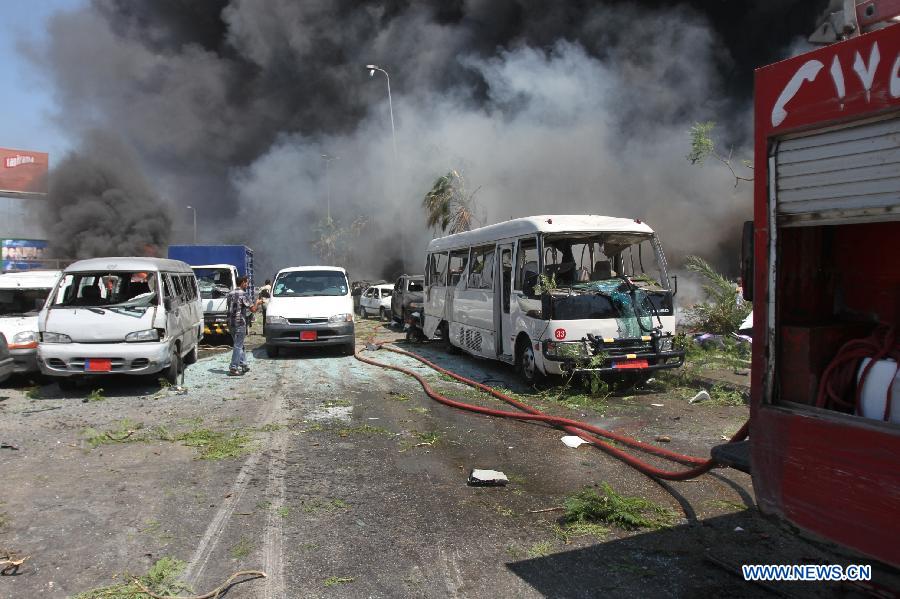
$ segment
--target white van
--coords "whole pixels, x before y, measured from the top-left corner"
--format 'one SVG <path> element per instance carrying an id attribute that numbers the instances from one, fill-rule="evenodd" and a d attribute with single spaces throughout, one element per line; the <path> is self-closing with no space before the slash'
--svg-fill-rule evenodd
<path id="1" fill-rule="evenodd" d="M 656 234 L 648 225 L 637 220 L 594 215 L 543 215 L 516 219 L 432 240 L 428 246 L 426 264 L 424 333 L 430 338 L 440 338 L 471 354 L 515 364 L 529 384 L 542 375 L 576 372 L 620 373 L 624 371 L 641 376 L 657 370 L 682 366 L 685 352 L 674 347 L 674 290 L 670 285 L 664 253 Z"/>
<path id="2" fill-rule="evenodd" d="M 58 378 L 61 387 L 72 387 L 77 379 L 86 376 L 112 374 L 148 375 L 161 372 L 170 383 L 175 384 L 184 364 L 196 362 L 198 346 L 203 334 L 203 316 L 197 282 L 191 267 L 180 261 L 154 258 L 110 257 L 78 261 L 66 268 L 39 316 L 38 327 L 39 331 L 38 362 L 43 374 Z"/>
<path id="3" fill-rule="evenodd" d="M 8 273 L 0 275 L 0 331 L 8 341 L 10 354 L 14 361 L 14 372 L 22 373 L 38 371 L 37 357 L 38 337 L 38 315 L 52 289 L 60 278 L 61 271 L 32 270 L 22 272 Z"/>
<path id="4" fill-rule="evenodd" d="M 339 346 L 349 355 L 355 352 L 355 332 L 353 314 L 353 304 L 346 272 L 343 268 L 324 266 L 290 267 L 279 271 L 272 286 L 272 296 L 267 307 L 265 332 L 268 357 L 276 357 L 281 347 L 306 347 Z"/>

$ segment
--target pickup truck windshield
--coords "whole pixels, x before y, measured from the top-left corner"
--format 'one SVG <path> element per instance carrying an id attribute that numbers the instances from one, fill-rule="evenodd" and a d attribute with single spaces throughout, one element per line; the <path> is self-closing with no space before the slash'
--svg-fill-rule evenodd
<path id="1" fill-rule="evenodd" d="M 156 272 L 136 272 L 110 271 L 108 272 L 91 272 L 66 274 L 52 296 L 51 307 L 78 307 L 89 308 L 102 313 L 103 309 L 142 310 L 158 304 L 158 285 Z"/>
<path id="2" fill-rule="evenodd" d="M 231 270 L 226 268 L 195 268 L 194 271 L 198 282 L 201 298 L 206 299 L 213 299 L 226 296 L 233 289 L 233 283 Z"/>
<path id="3" fill-rule="evenodd" d="M 275 281 L 272 297 L 338 296 L 347 295 L 349 287 L 345 275 L 336 271 L 295 271 L 282 273 Z"/>
<path id="4" fill-rule="evenodd" d="M 31 289 L 18 288 L 14 289 L 4 289 L 0 290 L 0 316 L 4 317 L 11 316 L 34 316 L 39 312 L 38 301 L 43 302 L 50 293 L 51 288 L 37 288 Z"/>

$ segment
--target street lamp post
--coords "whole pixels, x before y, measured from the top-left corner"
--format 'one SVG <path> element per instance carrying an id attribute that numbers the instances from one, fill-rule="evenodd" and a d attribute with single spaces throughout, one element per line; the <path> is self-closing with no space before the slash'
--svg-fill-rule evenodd
<path id="1" fill-rule="evenodd" d="M 337 156 L 333 156 L 326 154 L 322 154 L 321 157 L 325 161 L 326 169 L 326 178 L 327 200 L 327 218 L 329 222 L 331 221 L 330 208 L 331 193 L 330 186 L 330 178 L 329 167 L 331 161 L 341 159 Z"/>
<path id="2" fill-rule="evenodd" d="M 369 71 L 370 77 L 374 77 L 376 71 L 383 73 L 386 77 L 388 101 L 389 101 L 389 110 L 392 136 L 393 158 L 393 164 L 392 191 L 396 194 L 397 183 L 398 155 L 394 120 L 392 105 L 392 99 L 389 74 L 385 69 L 373 64 L 369 64 L 365 66 Z M 401 227 L 400 234 L 401 260 L 401 267 L 405 273 L 406 269 L 404 235 Z"/>
<path id="3" fill-rule="evenodd" d="M 193 241 L 194 245 L 197 245 L 197 209 L 189 205 L 188 204 L 187 209 L 193 210 Z"/>

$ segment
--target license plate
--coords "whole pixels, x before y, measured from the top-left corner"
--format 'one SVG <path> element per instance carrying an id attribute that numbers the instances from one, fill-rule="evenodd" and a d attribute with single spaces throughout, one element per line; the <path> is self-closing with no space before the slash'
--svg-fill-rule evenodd
<path id="1" fill-rule="evenodd" d="M 107 372 L 111 371 L 111 359 L 89 359 L 85 361 L 85 371 L 96 372 Z"/>
<path id="2" fill-rule="evenodd" d="M 647 359 L 632 359 L 614 363 L 613 367 L 617 369 L 636 369 L 647 368 L 649 365 Z"/>
<path id="3" fill-rule="evenodd" d="M 317 341 L 317 331 L 302 331 L 300 334 L 300 341 Z"/>

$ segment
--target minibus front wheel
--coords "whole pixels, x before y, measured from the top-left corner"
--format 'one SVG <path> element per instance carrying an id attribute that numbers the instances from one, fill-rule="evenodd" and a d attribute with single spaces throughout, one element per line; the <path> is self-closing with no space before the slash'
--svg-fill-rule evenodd
<path id="1" fill-rule="evenodd" d="M 165 380 L 172 385 L 177 385 L 179 381 L 179 376 L 181 369 L 181 364 L 180 355 L 177 346 L 172 348 L 170 358 L 170 365 L 165 371 Z"/>
<path id="2" fill-rule="evenodd" d="M 542 374 L 537 366 L 534 350 L 529 337 L 522 335 L 517 342 L 516 365 L 519 373 L 527 384 L 534 385 L 538 383 L 542 378 Z"/>

